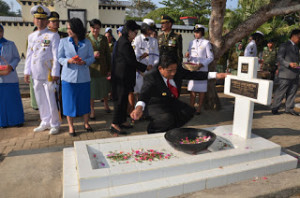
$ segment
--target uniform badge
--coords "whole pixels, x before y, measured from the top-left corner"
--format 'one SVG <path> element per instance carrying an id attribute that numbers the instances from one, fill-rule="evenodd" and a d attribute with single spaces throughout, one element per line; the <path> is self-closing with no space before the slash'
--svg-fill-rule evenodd
<path id="1" fill-rule="evenodd" d="M 166 96 L 167 94 L 168 93 L 164 92 L 163 91 L 162 96 Z"/>
<path id="2" fill-rule="evenodd" d="M 50 40 L 43 40 L 42 43 L 42 47 L 48 47 L 50 44 Z"/>

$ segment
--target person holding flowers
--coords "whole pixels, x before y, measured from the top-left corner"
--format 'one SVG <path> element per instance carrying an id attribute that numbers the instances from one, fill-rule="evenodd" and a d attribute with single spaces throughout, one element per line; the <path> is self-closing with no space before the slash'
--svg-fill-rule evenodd
<path id="1" fill-rule="evenodd" d="M 59 63 L 63 66 L 61 75 L 62 85 L 63 114 L 67 117 L 69 128 L 69 134 L 72 136 L 76 136 L 75 130 L 73 124 L 73 118 L 77 116 L 83 116 L 84 122 L 84 128 L 88 133 L 93 131 L 89 124 L 90 102 L 90 80 L 91 82 L 89 66 L 95 61 L 94 55 L 94 51 L 91 42 L 86 38 L 86 30 L 83 25 L 83 24 L 79 18 L 73 18 L 68 21 L 67 26 L 67 32 L 69 37 L 61 39 L 58 50 L 58 59 Z"/>
<path id="2" fill-rule="evenodd" d="M 0 127 L 17 126 L 21 126 L 24 122 L 24 115 L 22 103 L 19 89 L 18 76 L 16 71 L 16 67 L 17 67 L 20 60 L 19 54 L 15 44 L 11 41 L 7 40 L 3 37 L 4 33 L 4 29 L 2 25 L 0 25 L 0 85 L 0 94 L 1 92 L 0 101 Z"/>

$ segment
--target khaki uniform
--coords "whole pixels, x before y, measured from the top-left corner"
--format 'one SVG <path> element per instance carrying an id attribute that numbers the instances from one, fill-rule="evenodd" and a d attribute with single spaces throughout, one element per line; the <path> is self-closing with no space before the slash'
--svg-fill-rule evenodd
<path id="1" fill-rule="evenodd" d="M 277 52 L 275 49 L 272 49 L 271 51 L 267 48 L 265 48 L 263 52 L 263 61 L 264 59 L 263 66 L 263 71 L 275 71 L 277 68 L 276 64 Z"/>
<path id="2" fill-rule="evenodd" d="M 263 54 L 262 59 L 264 60 L 263 65 L 263 71 L 269 71 L 271 75 L 270 78 L 272 80 L 274 80 L 275 76 L 275 73 L 277 69 L 276 61 L 277 57 L 277 51 L 275 49 L 269 50 L 268 47 L 263 50 Z"/>
<path id="3" fill-rule="evenodd" d="M 182 50 L 182 37 L 180 33 L 175 33 L 173 29 L 169 34 L 161 33 L 158 37 L 159 54 L 161 55 L 166 54 L 176 54 L 176 58 L 179 64 L 181 65 L 183 57 Z"/>

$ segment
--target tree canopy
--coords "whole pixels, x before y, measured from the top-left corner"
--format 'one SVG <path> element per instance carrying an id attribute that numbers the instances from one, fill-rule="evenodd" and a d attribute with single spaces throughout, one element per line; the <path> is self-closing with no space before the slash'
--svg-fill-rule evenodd
<path id="1" fill-rule="evenodd" d="M 7 3 L 2 0 L 0 0 L 0 16 L 18 16 L 17 14 L 11 11 L 10 12 L 10 7 Z"/>

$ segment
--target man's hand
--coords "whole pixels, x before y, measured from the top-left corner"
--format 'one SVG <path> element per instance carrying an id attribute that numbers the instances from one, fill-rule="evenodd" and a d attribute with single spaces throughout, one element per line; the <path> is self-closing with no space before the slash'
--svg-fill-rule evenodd
<path id="1" fill-rule="evenodd" d="M 137 120 L 138 120 L 142 117 L 143 113 L 142 106 L 137 106 L 132 112 L 130 115 L 132 119 Z"/>
<path id="2" fill-rule="evenodd" d="M 24 75 L 24 82 L 28 84 L 30 83 L 30 75 Z"/>
<path id="3" fill-rule="evenodd" d="M 59 77 L 55 76 L 52 76 L 52 80 L 55 82 L 59 80 Z"/>
<path id="4" fill-rule="evenodd" d="M 149 55 L 148 53 L 144 53 L 138 58 L 141 60 L 145 58 Z"/>
<path id="5" fill-rule="evenodd" d="M 298 63 L 292 62 L 288 65 L 293 68 L 297 68 L 299 66 Z"/>
<path id="6" fill-rule="evenodd" d="M 223 79 L 227 77 L 227 75 L 231 75 L 228 73 L 217 73 L 216 75 L 216 79 Z"/>

